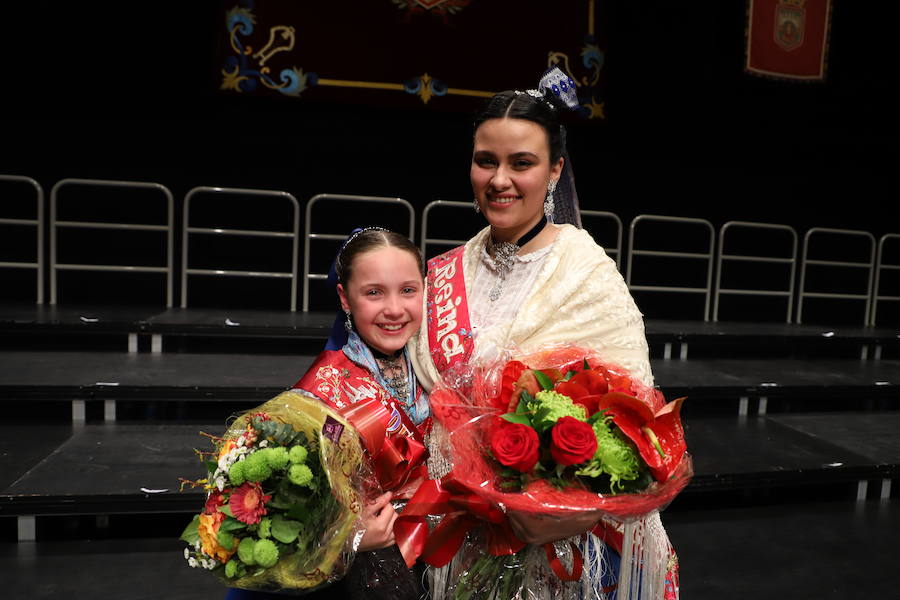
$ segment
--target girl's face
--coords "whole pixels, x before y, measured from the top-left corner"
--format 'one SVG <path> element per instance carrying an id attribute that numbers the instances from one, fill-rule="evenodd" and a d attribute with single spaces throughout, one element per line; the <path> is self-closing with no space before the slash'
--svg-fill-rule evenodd
<path id="1" fill-rule="evenodd" d="M 562 158 L 551 164 L 547 134 L 541 126 L 529 120 L 512 118 L 489 119 L 481 124 L 475 132 L 473 155 L 470 176 L 476 200 L 498 239 L 511 240 L 516 239 L 529 230 L 543 215 L 543 206 L 549 181 L 559 179 L 563 164 Z"/>
<path id="2" fill-rule="evenodd" d="M 423 281 L 416 259 L 409 251 L 387 246 L 361 253 L 354 258 L 350 280 L 344 285 L 338 284 L 337 289 L 343 309 L 351 312 L 357 332 L 368 345 L 384 354 L 391 354 L 403 348 L 411 336 L 419 329 L 422 319 Z"/>

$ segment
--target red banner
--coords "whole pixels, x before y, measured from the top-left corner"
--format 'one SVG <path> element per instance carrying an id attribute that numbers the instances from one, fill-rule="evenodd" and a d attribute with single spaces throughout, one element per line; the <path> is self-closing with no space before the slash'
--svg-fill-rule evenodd
<path id="1" fill-rule="evenodd" d="M 749 0 L 747 35 L 746 72 L 761 76 L 797 80 L 820 81 L 825 79 L 828 40 L 832 8 L 830 0 Z"/>

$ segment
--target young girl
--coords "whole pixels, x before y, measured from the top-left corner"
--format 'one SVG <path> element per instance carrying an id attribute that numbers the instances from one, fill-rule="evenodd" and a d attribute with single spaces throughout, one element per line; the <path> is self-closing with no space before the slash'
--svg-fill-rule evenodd
<path id="1" fill-rule="evenodd" d="M 421 575 L 407 568 L 395 544 L 393 525 L 398 515 L 391 501 L 402 496 L 402 487 L 418 476 L 424 476 L 424 439 L 431 422 L 427 398 L 417 381 L 405 349 L 406 343 L 421 325 L 423 305 L 423 264 L 418 248 L 404 236 L 381 228 L 368 228 L 355 232 L 344 245 L 336 259 L 337 290 L 346 318 L 347 340 L 339 350 L 327 350 L 319 355 L 305 375 L 294 385 L 294 389 L 315 397 L 341 412 L 367 401 L 378 401 L 391 415 L 387 431 L 388 441 L 405 436 L 404 447 L 422 448 L 419 459 L 411 470 L 392 482 L 389 474 L 380 474 L 381 493 L 370 499 L 362 514 L 364 533 L 357 548 L 358 553 L 347 575 L 339 582 L 306 598 L 328 595 L 351 598 L 419 598 L 422 594 Z M 269 594 L 231 589 L 226 600 L 245 600 L 277 597 Z"/>

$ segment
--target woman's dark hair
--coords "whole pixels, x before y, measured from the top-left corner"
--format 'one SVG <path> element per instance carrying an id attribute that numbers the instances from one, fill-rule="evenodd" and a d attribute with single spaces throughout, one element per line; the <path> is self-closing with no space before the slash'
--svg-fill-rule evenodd
<path id="1" fill-rule="evenodd" d="M 341 250 L 336 260 L 335 267 L 338 283 L 345 285 L 351 279 L 353 266 L 356 257 L 366 252 L 386 247 L 393 247 L 410 252 L 414 256 L 419 272 L 424 275 L 424 266 L 420 251 L 408 238 L 398 233 L 383 228 L 367 228 L 354 233 Z"/>
<path id="2" fill-rule="evenodd" d="M 515 118 L 529 120 L 539 125 L 546 131 L 548 138 L 551 162 L 555 162 L 565 155 L 566 147 L 565 130 L 561 125 L 558 113 L 559 109 L 551 102 L 552 95 L 536 97 L 527 92 L 513 91 L 504 91 L 495 95 L 487 101 L 475 117 L 473 130 L 477 130 L 480 125 L 488 120 L 498 118 Z"/>

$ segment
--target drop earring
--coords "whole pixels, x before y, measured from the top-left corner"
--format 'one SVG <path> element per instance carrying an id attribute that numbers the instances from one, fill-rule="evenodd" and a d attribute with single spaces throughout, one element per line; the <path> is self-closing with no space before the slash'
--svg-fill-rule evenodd
<path id="1" fill-rule="evenodd" d="M 351 318 L 351 312 L 348 310 L 345 311 L 346 319 L 344 326 L 345 328 L 348 333 L 353 331 L 353 326 Z"/>
<path id="2" fill-rule="evenodd" d="M 473 198 L 473 206 L 475 213 L 479 213 L 481 212 L 480 205 L 477 198 Z"/>
<path id="3" fill-rule="evenodd" d="M 553 221 L 553 217 L 555 205 L 553 195 L 558 181 L 550 179 L 548 183 L 547 194 L 544 203 L 544 213 L 547 219 L 552 222 Z"/>

